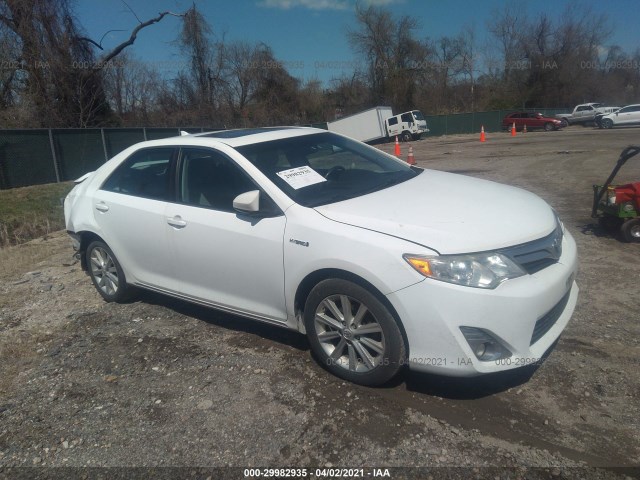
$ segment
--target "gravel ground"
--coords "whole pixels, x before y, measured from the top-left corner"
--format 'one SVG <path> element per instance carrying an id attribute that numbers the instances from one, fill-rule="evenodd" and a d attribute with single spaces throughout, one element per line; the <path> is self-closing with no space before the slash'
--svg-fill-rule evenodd
<path id="1" fill-rule="evenodd" d="M 581 267 L 577 280 L 582 290 L 574 317 L 543 365 L 477 379 L 450 379 L 405 371 L 393 384 L 374 389 L 348 384 L 328 374 L 311 359 L 306 339 L 301 335 L 146 292 L 135 302 L 119 305 L 104 303 L 72 256 L 71 244 L 63 231 L 20 247 L 22 254 L 30 248 L 50 249 L 48 260 L 24 267 L 24 274 L 0 278 L 0 477 L 85 474 L 168 477 L 244 477 L 243 469 L 208 472 L 211 467 L 252 467 L 365 468 L 364 477 L 374 468 L 411 467 L 415 470 L 390 470 L 392 478 L 610 478 L 640 478 L 640 341 L 639 244 L 626 244 L 600 230 L 590 217 L 592 184 L 604 182 L 623 147 L 638 141 L 639 129 L 599 130 L 572 126 L 564 131 L 520 134 L 514 139 L 504 132 L 488 133 L 488 143 L 480 144 L 476 135 L 428 138 L 412 144 L 419 166 L 465 174 L 519 186 L 537 193 L 555 207 L 578 243 Z M 165 467 L 202 467 L 206 470 L 146 470 L 52 469 L 48 467 Z M 620 181 L 640 181 L 640 158 L 635 159 L 620 173 Z"/>

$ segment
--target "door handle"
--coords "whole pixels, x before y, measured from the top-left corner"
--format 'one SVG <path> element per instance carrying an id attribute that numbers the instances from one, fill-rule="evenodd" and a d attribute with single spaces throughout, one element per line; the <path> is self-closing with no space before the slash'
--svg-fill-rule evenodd
<path id="1" fill-rule="evenodd" d="M 178 229 L 186 227 L 187 223 L 186 221 L 182 220 L 180 216 L 176 214 L 176 216 L 167 218 L 167 223 L 173 227 Z"/>
<path id="2" fill-rule="evenodd" d="M 101 202 L 95 205 L 96 210 L 100 211 L 101 212 L 106 212 L 109 210 L 109 206 L 104 203 L 105 202 Z"/>

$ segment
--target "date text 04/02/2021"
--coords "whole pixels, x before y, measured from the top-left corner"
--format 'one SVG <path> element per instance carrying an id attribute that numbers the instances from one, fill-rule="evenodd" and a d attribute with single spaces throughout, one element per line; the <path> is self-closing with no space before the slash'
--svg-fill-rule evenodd
<path id="1" fill-rule="evenodd" d="M 314 477 L 323 478 L 363 478 L 367 477 L 380 478 L 391 478 L 390 470 L 386 468 L 317 468 L 313 469 L 301 468 L 246 468 L 243 473 L 245 478 L 287 478 L 285 477 L 300 478 Z"/>

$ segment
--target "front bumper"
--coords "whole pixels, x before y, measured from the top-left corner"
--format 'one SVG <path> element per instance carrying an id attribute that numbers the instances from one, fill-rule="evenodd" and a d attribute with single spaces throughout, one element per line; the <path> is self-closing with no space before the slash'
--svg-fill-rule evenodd
<path id="1" fill-rule="evenodd" d="M 574 311 L 579 289 L 574 279 L 577 271 L 577 255 L 575 241 L 566 230 L 563 239 L 563 252 L 559 262 L 531 275 L 527 275 L 505 282 L 494 290 L 465 287 L 428 279 L 388 295 L 388 299 L 396 309 L 405 329 L 409 345 L 409 365 L 412 370 L 422 371 L 454 376 L 471 376 L 502 371 L 537 363 L 563 331 Z M 489 333 L 511 352 L 513 356 L 493 361 L 482 361 L 477 358 L 460 329 L 464 326 L 478 328 Z"/>

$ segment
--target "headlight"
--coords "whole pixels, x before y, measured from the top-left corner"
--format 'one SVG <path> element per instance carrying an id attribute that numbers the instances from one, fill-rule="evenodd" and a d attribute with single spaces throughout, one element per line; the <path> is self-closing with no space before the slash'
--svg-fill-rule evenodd
<path id="1" fill-rule="evenodd" d="M 478 253 L 480 254 L 428 256 L 406 254 L 402 257 L 417 271 L 426 277 L 450 283 L 466 286 L 481 288 L 493 289 L 506 280 L 522 276 L 526 273 L 514 262 L 505 255 L 494 252 Z"/>

